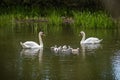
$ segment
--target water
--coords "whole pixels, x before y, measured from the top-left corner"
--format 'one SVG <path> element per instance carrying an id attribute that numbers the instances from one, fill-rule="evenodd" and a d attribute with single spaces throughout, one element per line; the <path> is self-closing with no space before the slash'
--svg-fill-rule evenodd
<path id="1" fill-rule="evenodd" d="M 87 47 L 84 46 L 86 45 L 80 45 L 79 42 L 81 40 L 81 36 L 79 36 L 79 32 L 83 29 L 81 29 L 77 27 L 71 27 L 68 25 L 64 25 L 59 27 L 57 26 L 45 26 L 33 24 L 13 24 L 12 26 L 8 25 L 0 26 L 0 64 L 1 62 L 0 68 L 0 72 L 1 72 L 0 76 L 1 80 L 120 80 L 120 31 L 118 30 L 92 30 L 94 29 L 87 30 L 83 30 L 87 33 L 86 34 L 87 37 L 91 36 L 95 36 L 103 39 L 103 42 L 99 45 L 87 45 Z M 44 46 L 43 50 L 37 51 L 39 50 L 26 50 L 26 52 L 32 53 L 32 51 L 37 54 L 35 56 L 31 54 L 32 55 L 28 55 L 22 54 L 24 51 L 19 44 L 21 40 L 23 42 L 29 40 L 30 40 L 34 41 L 38 43 L 38 32 L 41 30 L 45 31 L 46 36 L 42 38 L 44 42 Z M 60 46 L 61 45 L 65 45 L 65 44 L 75 48 L 79 47 L 81 52 L 77 55 L 69 54 L 57 54 L 53 52 L 51 52 L 50 47 L 56 45 Z"/>

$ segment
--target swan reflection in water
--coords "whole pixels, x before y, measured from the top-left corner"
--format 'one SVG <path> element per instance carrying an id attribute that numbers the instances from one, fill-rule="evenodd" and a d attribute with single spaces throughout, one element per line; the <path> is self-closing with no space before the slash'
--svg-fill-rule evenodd
<path id="1" fill-rule="evenodd" d="M 20 56 L 24 58 L 29 58 L 30 60 L 30 58 L 34 59 L 35 58 L 39 58 L 39 62 L 40 61 L 42 60 L 43 48 L 35 48 L 31 49 L 22 49 L 21 53 L 20 51 Z"/>
<path id="2" fill-rule="evenodd" d="M 96 49 L 97 51 L 98 48 L 102 48 L 101 44 L 80 44 L 81 48 L 81 51 L 84 57 L 86 52 L 94 53 Z"/>
<path id="3" fill-rule="evenodd" d="M 120 80 L 120 50 L 118 48 L 118 50 L 114 52 L 114 56 L 111 58 L 112 60 L 113 72 L 115 75 L 116 80 Z"/>
<path id="4" fill-rule="evenodd" d="M 18 64 L 18 69 L 19 73 L 18 74 L 18 78 L 21 79 L 25 78 L 25 75 L 28 75 L 29 79 L 36 80 L 37 80 L 38 76 L 36 75 L 38 75 L 38 71 L 41 70 L 42 64 L 41 65 L 43 58 L 43 48 L 39 48 L 41 49 L 22 49 L 20 53 L 20 57 L 18 61 L 19 61 Z"/>

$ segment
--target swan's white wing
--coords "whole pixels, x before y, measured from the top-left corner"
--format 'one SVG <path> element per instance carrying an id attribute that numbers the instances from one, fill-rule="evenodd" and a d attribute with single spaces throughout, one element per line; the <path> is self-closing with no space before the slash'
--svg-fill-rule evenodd
<path id="1" fill-rule="evenodd" d="M 40 46 L 35 42 L 31 41 L 25 41 L 27 42 L 23 43 L 23 45 L 29 48 L 33 48 L 38 47 Z"/>
<path id="2" fill-rule="evenodd" d="M 83 42 L 88 43 L 98 43 L 102 40 L 98 40 L 100 39 L 93 37 L 89 37 L 91 38 L 88 38 Z"/>

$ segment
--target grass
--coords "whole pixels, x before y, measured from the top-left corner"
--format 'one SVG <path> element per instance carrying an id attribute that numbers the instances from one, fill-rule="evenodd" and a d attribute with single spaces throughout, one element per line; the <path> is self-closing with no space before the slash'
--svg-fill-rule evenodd
<path id="1" fill-rule="evenodd" d="M 64 22 L 67 23 L 67 22 L 71 24 L 70 25 L 77 27 L 86 28 L 102 28 L 106 29 L 110 28 L 114 28 L 115 24 L 113 20 L 110 15 L 106 14 L 106 13 L 101 11 L 97 12 L 84 11 L 80 12 L 82 11 L 77 11 L 73 10 L 69 11 L 71 13 L 67 13 L 65 9 L 60 10 L 56 9 L 55 11 L 55 9 L 51 9 L 47 10 L 48 9 L 42 10 L 41 10 L 38 8 L 30 9 L 32 10 L 21 8 L 15 8 L 17 9 L 8 10 L 8 12 L 6 12 L 0 13 L 0 24 L 7 23 L 15 23 L 16 20 L 21 21 L 24 23 L 25 22 L 31 23 L 31 21 L 35 22 L 38 21 L 36 22 L 41 22 L 41 20 L 47 20 L 44 24 L 42 21 L 42 24 L 49 25 L 55 25 L 57 26 L 63 24 Z M 66 17 L 65 18 L 63 21 L 62 17 Z"/>

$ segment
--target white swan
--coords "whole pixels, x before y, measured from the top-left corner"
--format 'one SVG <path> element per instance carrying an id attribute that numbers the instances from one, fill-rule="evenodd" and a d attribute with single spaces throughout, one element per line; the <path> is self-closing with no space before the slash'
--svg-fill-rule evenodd
<path id="1" fill-rule="evenodd" d="M 23 48 L 30 48 L 28 49 L 35 48 L 43 48 L 43 44 L 42 37 L 41 36 L 45 34 L 43 32 L 39 32 L 39 36 L 38 34 L 39 38 L 39 42 L 40 44 L 35 43 L 37 42 L 31 41 L 27 41 L 23 43 L 21 41 L 20 43 Z"/>
<path id="2" fill-rule="evenodd" d="M 103 40 L 101 39 L 100 39 L 93 37 L 87 38 L 85 41 L 85 33 L 86 32 L 82 31 L 80 33 L 82 36 L 82 41 L 81 39 L 80 44 L 89 43 L 90 44 L 94 44 L 99 43 Z"/>
<path id="3" fill-rule="evenodd" d="M 69 45 L 68 48 L 69 50 L 70 48 L 72 52 L 70 53 L 75 54 L 77 54 L 78 56 L 79 52 L 79 48 L 73 49 L 75 48 L 71 48 Z"/>

